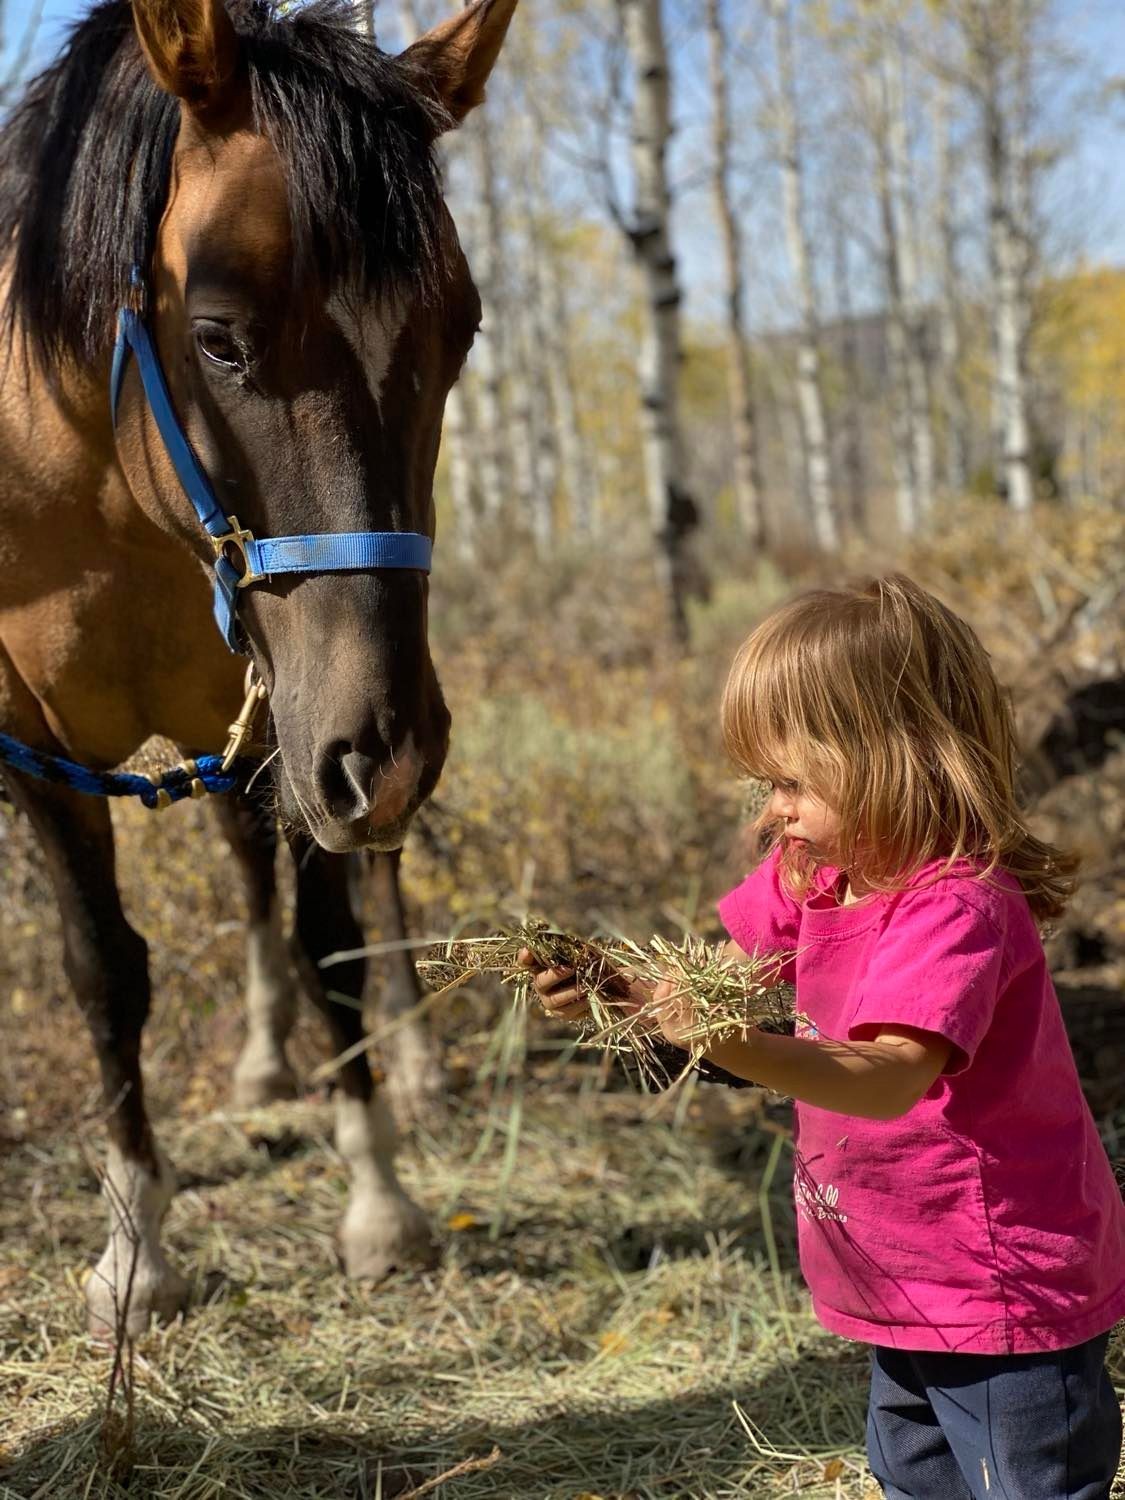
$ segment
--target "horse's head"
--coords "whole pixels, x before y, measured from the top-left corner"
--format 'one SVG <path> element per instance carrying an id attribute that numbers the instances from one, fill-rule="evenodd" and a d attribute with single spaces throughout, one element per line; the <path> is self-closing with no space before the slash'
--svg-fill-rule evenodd
<path id="1" fill-rule="evenodd" d="M 135 23 L 149 72 L 181 104 L 168 196 L 152 257 L 149 321 L 179 416 L 223 509 L 257 537 L 333 532 L 404 531 L 434 535 L 432 488 L 444 402 L 472 342 L 481 307 L 442 197 L 432 142 L 480 101 L 517 0 L 481 0 L 393 59 L 350 29 L 345 11 L 320 2 L 280 21 L 252 11 L 235 24 L 220 0 L 134 0 Z M 269 695 L 283 768 L 277 778 L 283 812 L 330 850 L 399 846 L 410 816 L 435 786 L 447 752 L 449 720 L 427 644 L 427 578 L 419 571 L 379 569 L 270 578 L 240 592 L 240 620 Z M 134 492 L 144 508 L 211 562 L 207 542 L 174 477 L 135 382 L 122 398 L 117 442 Z"/>

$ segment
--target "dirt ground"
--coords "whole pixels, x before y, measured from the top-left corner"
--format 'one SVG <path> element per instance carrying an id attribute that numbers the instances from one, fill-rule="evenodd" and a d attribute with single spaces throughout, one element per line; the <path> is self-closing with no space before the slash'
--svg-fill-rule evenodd
<path id="1" fill-rule="evenodd" d="M 105 1417 L 110 1356 L 82 1332 L 81 1281 L 101 1245 L 105 1216 L 97 1191 L 98 1128 L 32 1132 L 5 1142 L 0 1285 L 0 1389 L 7 1417 L 0 1459 L 0 1495 L 41 1500 L 138 1496 L 161 1500 L 405 1496 L 465 1464 L 439 1491 L 459 1500 L 762 1496 L 870 1497 L 876 1494 L 862 1457 L 866 1353 L 817 1329 L 796 1267 L 787 1187 L 790 1152 L 786 1106 L 704 1085 L 674 1098 L 647 1098 L 606 1084 L 599 1066 L 571 1058 L 564 1040 L 524 1035 L 522 1017 L 512 1014 L 509 1054 L 527 1058 L 510 1083 L 500 1088 L 485 1037 L 467 1037 L 456 1059 L 470 1076 L 446 1120 L 417 1128 L 404 1153 L 404 1178 L 439 1226 L 445 1252 L 436 1271 L 395 1276 L 378 1289 L 350 1285 L 338 1270 L 332 1236 L 345 1194 L 345 1169 L 331 1149 L 331 1109 L 322 1096 L 239 1116 L 191 1091 L 192 1067 L 163 1015 L 153 1025 L 150 1056 L 165 1078 L 181 1074 L 185 1105 L 158 1125 L 182 1177 L 165 1229 L 170 1252 L 195 1282 L 188 1317 L 141 1342 L 135 1362 L 136 1434 L 127 1448 Z M 211 1074 L 232 1059 L 219 1021 Z M 307 1068 L 317 1051 L 305 1023 L 297 1050 Z M 1118 1346 L 1115 1371 L 1125 1385 L 1125 1347 Z"/>
<path id="2" fill-rule="evenodd" d="M 137 1346 L 134 1427 L 127 1440 L 119 1401 L 106 1419 L 110 1356 L 82 1332 L 82 1279 L 104 1244 L 104 1210 L 96 1189 L 103 1139 L 93 1057 L 62 977 L 51 895 L 26 827 L 0 802 L 0 1163 L 0 1407 L 0 1500 L 340 1500 L 393 1500 L 437 1492 L 454 1500 L 718 1500 L 791 1494 L 873 1500 L 862 1453 L 865 1351 L 819 1332 L 795 1265 L 788 1191 L 790 1152 L 786 1106 L 704 1085 L 646 1099 L 488 989 L 460 991 L 431 1016 L 455 1083 L 447 1117 L 422 1120 L 404 1142 L 403 1175 L 444 1241 L 438 1269 L 357 1288 L 339 1274 L 332 1237 L 346 1190 L 323 1093 L 248 1115 L 227 1109 L 228 1079 L 241 1037 L 241 897 L 208 810 L 191 803 L 159 819 L 127 808 L 116 814 L 122 890 L 131 918 L 150 940 L 156 1000 L 144 1047 L 155 1125 L 182 1178 L 166 1224 L 167 1245 L 194 1287 L 188 1316 Z M 613 575 L 560 568 L 561 577 L 502 580 L 512 597 L 497 619 L 468 584 L 433 611 L 456 729 L 451 766 L 406 849 L 406 889 L 413 931 L 485 930 L 530 907 L 580 931 L 717 933 L 712 901 L 740 872 L 740 790 L 722 766 L 713 719 L 718 686 L 734 644 L 790 582 L 760 569 L 751 583 L 721 578 L 686 662 L 663 652 L 652 610 Z M 1125 869 L 1125 749 L 1111 739 L 1095 767 L 1059 779 L 1038 798 L 1037 827 L 1084 852 L 1086 879 L 1050 948 L 1081 1074 L 1111 1156 L 1125 1158 Z M 988 537 L 935 547 L 910 565 L 978 623 L 1028 725 L 1047 723 L 1103 646 L 1077 637 L 1061 656 L 1052 634 L 1111 547 L 1101 522 L 1088 535 L 1072 521 L 1047 538 L 1058 565 L 1036 554 L 1052 603 Z M 294 1052 L 306 1079 L 324 1053 L 318 1026 L 303 1013 Z M 1125 1393 L 1125 1348 L 1118 1342 L 1113 1370 Z"/>

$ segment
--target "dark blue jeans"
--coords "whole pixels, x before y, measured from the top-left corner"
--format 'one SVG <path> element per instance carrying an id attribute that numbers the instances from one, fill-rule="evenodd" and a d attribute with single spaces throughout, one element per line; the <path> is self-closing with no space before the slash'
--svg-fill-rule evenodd
<path id="1" fill-rule="evenodd" d="M 983 1355 L 908 1351 L 874 1347 L 867 1438 L 870 1467 L 890 1500 L 1107 1500 L 1121 1454 L 1121 1412 L 1104 1365 L 1108 1333 L 1068 1350 L 1028 1355 Z"/>

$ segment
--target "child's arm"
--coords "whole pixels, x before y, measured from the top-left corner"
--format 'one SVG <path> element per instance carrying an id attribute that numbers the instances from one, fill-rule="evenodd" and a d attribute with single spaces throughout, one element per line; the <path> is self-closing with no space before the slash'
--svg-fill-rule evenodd
<path id="1" fill-rule="evenodd" d="M 704 1058 L 736 1076 L 817 1107 L 864 1118 L 891 1119 L 906 1113 L 922 1098 L 945 1067 L 953 1045 L 942 1036 L 907 1027 L 881 1026 L 872 1040 L 837 1041 L 791 1037 L 754 1031 L 710 1046 Z M 689 1046 L 690 1008 L 661 1005 L 671 996 L 658 985 L 654 999 L 663 1034 L 678 1046 Z"/>

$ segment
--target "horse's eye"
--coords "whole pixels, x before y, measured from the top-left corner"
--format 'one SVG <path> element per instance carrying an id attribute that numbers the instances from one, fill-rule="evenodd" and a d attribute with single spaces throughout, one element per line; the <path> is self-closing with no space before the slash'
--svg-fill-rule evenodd
<path id="1" fill-rule="evenodd" d="M 246 363 L 245 355 L 233 335 L 230 329 L 221 324 L 210 323 L 195 326 L 195 337 L 199 350 L 207 360 L 225 369 L 236 370 L 244 368 Z"/>

